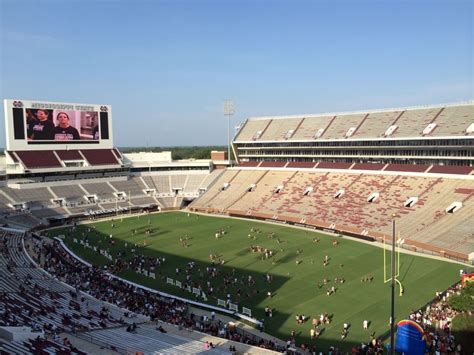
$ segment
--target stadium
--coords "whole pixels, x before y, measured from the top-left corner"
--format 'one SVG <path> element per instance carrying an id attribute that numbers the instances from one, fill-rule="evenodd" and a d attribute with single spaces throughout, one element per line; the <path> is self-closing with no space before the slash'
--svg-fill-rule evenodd
<path id="1" fill-rule="evenodd" d="M 231 143 L 232 157 L 215 150 L 209 160 L 171 160 L 171 152 L 122 153 L 114 144 L 112 106 L 17 99 L 4 100 L 6 147 L 0 171 L 0 287 L 0 352 L 9 354 L 36 353 L 170 353 L 354 353 L 382 353 L 390 339 L 390 326 L 398 324 L 397 349 L 403 349 L 402 333 L 411 325 L 420 337 L 435 337 L 446 346 L 468 349 L 472 319 L 451 306 L 450 299 L 470 291 L 474 259 L 474 102 L 291 116 L 251 117 L 242 122 Z M 395 319 L 391 322 L 390 291 L 396 291 Z M 431 342 L 419 341 L 430 351 Z"/>

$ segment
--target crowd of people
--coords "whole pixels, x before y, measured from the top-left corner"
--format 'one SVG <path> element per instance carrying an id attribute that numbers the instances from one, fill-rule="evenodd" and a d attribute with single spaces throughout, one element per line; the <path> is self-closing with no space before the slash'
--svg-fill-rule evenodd
<path id="1" fill-rule="evenodd" d="M 409 317 L 412 320 L 420 324 L 427 333 L 428 337 L 428 346 L 430 353 L 449 353 L 462 354 L 462 349 L 460 344 L 456 342 L 455 337 L 451 334 L 452 320 L 459 313 L 449 306 L 448 299 L 453 295 L 460 293 L 462 286 L 461 284 L 456 284 L 443 293 L 438 293 L 434 302 L 428 305 L 423 309 L 412 311 Z"/>
<path id="2" fill-rule="evenodd" d="M 45 270 L 77 289 L 83 291 L 100 300 L 108 302 L 133 312 L 149 316 L 152 321 L 159 320 L 186 329 L 199 331 L 223 338 L 269 349 L 278 350 L 283 350 L 275 343 L 245 332 L 236 327 L 230 327 L 229 324 L 216 319 L 200 317 L 191 312 L 186 303 L 173 299 L 164 298 L 154 293 L 147 291 L 111 277 L 106 271 L 95 267 L 89 267 L 79 262 L 62 249 L 58 242 L 46 243 L 37 240 L 33 247 L 37 260 Z M 129 330 L 133 332 L 133 324 Z"/>
<path id="3" fill-rule="evenodd" d="M 240 330 L 213 318 L 193 314 L 185 303 L 176 300 L 164 298 L 111 277 L 107 272 L 120 272 L 129 267 L 133 269 L 148 268 L 157 269 L 165 262 L 165 258 L 155 258 L 142 256 L 134 249 L 131 258 L 125 258 L 127 255 L 118 255 L 106 270 L 94 267 L 88 267 L 77 261 L 61 248 L 58 243 L 46 243 L 38 241 L 35 244 L 35 253 L 45 270 L 57 276 L 63 281 L 101 300 L 112 303 L 136 313 L 147 315 L 153 320 L 160 320 L 187 329 L 194 330 L 264 348 L 281 350 L 277 344 L 249 334 L 244 334 Z M 459 346 L 450 332 L 451 320 L 457 313 L 446 305 L 449 296 L 459 292 L 460 285 L 448 290 L 446 294 L 440 295 L 437 301 L 424 309 L 412 313 L 409 317 L 431 331 L 430 344 L 430 351 L 449 351 L 461 353 Z M 200 275 L 202 289 L 206 288 L 210 295 L 213 291 L 212 281 L 220 272 L 215 264 L 219 256 L 211 254 L 213 265 L 201 270 L 194 262 L 187 263 L 179 273 L 185 272 L 188 282 L 192 284 L 191 275 Z M 377 354 L 383 352 L 383 345 L 372 333 L 370 342 L 352 347 L 352 354 Z M 239 288 L 244 285 L 252 287 L 256 280 L 251 276 L 239 278 L 230 273 L 223 277 L 224 282 L 222 286 L 228 291 L 233 287 Z M 331 316 L 324 312 L 320 317 L 314 318 L 310 332 L 311 339 L 318 338 L 322 332 L 322 326 L 331 322 Z M 296 334 L 291 334 L 287 347 L 296 347 Z M 300 344 L 299 348 L 306 351 L 312 351 L 317 348 L 307 344 Z M 304 324 L 308 317 L 299 314 L 296 318 L 297 324 Z M 349 326 L 344 326 L 341 332 L 341 339 L 343 340 L 348 336 Z M 370 282 L 374 279 L 371 274 L 361 279 L 361 282 Z M 266 307 L 265 311 L 266 317 L 272 317 L 273 309 Z M 336 277 L 334 283 L 345 283 L 344 277 Z M 332 281 L 326 278 L 321 284 L 326 286 Z M 334 346 L 331 354 L 340 354 L 339 350 Z M 266 274 L 266 281 L 271 284 L 271 275 Z M 369 322 L 364 320 L 364 329 L 367 329 Z M 329 261 L 328 255 L 323 261 Z M 232 297 L 227 293 L 228 301 Z"/>

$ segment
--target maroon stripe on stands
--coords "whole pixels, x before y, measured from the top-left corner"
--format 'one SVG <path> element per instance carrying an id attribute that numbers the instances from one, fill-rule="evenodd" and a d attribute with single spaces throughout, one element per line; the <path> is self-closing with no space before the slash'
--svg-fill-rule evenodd
<path id="1" fill-rule="evenodd" d="M 369 116 L 370 114 L 371 113 L 367 113 L 364 117 L 360 123 L 359 121 L 359 123 L 352 135 L 352 136 L 356 135 L 356 134 L 359 129 L 363 124 Z"/>
<path id="2" fill-rule="evenodd" d="M 319 169 L 349 169 L 353 163 L 344 163 L 326 162 L 320 162 L 318 166 L 316 167 Z"/>
<path id="3" fill-rule="evenodd" d="M 336 118 L 338 116 L 335 116 L 331 118 L 329 123 L 328 124 L 324 129 L 323 133 L 322 134 L 319 138 L 322 138 L 324 136 L 328 129 Z"/>
<path id="4" fill-rule="evenodd" d="M 386 171 L 390 171 L 411 172 L 425 172 L 430 166 L 431 165 L 417 164 L 418 165 L 410 164 L 390 164 L 383 170 Z"/>
<path id="5" fill-rule="evenodd" d="M 263 136 L 270 125 L 272 123 L 273 119 L 270 119 L 270 120 L 266 126 L 263 130 L 261 134 L 259 140 L 262 136 L 263 138 Z"/>
<path id="6" fill-rule="evenodd" d="M 314 168 L 314 167 L 316 163 L 312 162 L 289 162 L 287 166 L 285 167 L 290 168 Z"/>
<path id="7" fill-rule="evenodd" d="M 391 124 L 390 126 L 392 126 L 396 124 L 396 123 L 402 116 L 406 111 L 402 111 Z M 388 127 L 387 128 L 388 130 Z"/>
<path id="8" fill-rule="evenodd" d="M 13 153 L 15 152 L 7 151 L 8 155 L 12 158 L 14 162 L 18 163 L 19 161 L 15 154 Z"/>
<path id="9" fill-rule="evenodd" d="M 242 162 L 238 165 L 241 167 L 255 167 L 259 166 L 260 162 L 258 161 L 245 161 L 247 162 Z"/>
<path id="10" fill-rule="evenodd" d="M 435 121 L 444 110 L 445 108 L 443 107 L 433 118 L 428 124 L 428 125 L 434 123 Z M 437 124 L 434 128 L 428 135 L 431 135 L 433 132 L 437 127 Z M 421 136 L 427 136 L 423 134 L 423 129 L 420 133 Z"/>
<path id="11" fill-rule="evenodd" d="M 81 152 L 88 161 L 90 165 L 119 165 L 119 163 L 115 157 L 114 153 L 109 149 L 90 149 L 86 150 L 81 150 Z"/>
<path id="12" fill-rule="evenodd" d="M 470 173 L 473 169 L 472 167 L 464 166 L 433 166 L 429 173 L 433 173 L 452 174 L 457 174 L 466 175 Z"/>
<path id="13" fill-rule="evenodd" d="M 429 123 L 430 124 L 434 122 L 445 109 L 444 106 L 433 118 Z"/>
<path id="14" fill-rule="evenodd" d="M 293 133 L 290 138 L 292 138 L 296 133 L 303 123 L 305 119 L 305 117 L 303 117 L 295 129 Z"/>
<path id="15" fill-rule="evenodd" d="M 113 151 L 116 157 L 119 161 L 122 160 L 122 156 L 120 152 L 119 152 L 117 148 L 114 148 Z"/>
<path id="16" fill-rule="evenodd" d="M 24 165 L 28 168 L 46 168 L 63 167 L 59 161 L 56 157 L 53 151 L 49 151 L 43 150 L 45 151 L 16 151 L 16 153 Z"/>
<path id="17" fill-rule="evenodd" d="M 79 150 L 56 150 L 56 154 L 58 155 L 61 160 L 83 160 L 83 158 L 80 153 Z"/>
<path id="18" fill-rule="evenodd" d="M 371 163 L 355 163 L 353 167 L 350 169 L 355 170 L 380 170 L 387 164 Z"/>
<path id="19" fill-rule="evenodd" d="M 288 162 L 274 161 L 262 161 L 259 167 L 284 167 L 287 163 Z"/>
<path id="20" fill-rule="evenodd" d="M 468 188 L 457 188 L 456 190 L 455 188 L 455 193 L 462 194 L 466 194 L 471 195 L 469 194 L 474 194 L 474 189 Z"/>

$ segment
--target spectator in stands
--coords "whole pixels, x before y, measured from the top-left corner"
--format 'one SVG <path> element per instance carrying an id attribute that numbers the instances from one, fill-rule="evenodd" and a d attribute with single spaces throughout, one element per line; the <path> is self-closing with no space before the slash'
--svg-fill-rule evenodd
<path id="1" fill-rule="evenodd" d="M 36 110 L 36 119 L 32 119 L 28 121 L 27 126 L 27 132 L 28 140 L 53 140 L 54 138 L 53 132 L 55 128 L 51 120 L 49 120 L 49 111 L 41 109 Z"/>
<path id="2" fill-rule="evenodd" d="M 70 125 L 70 119 L 67 113 L 63 112 L 57 113 L 56 119 L 58 123 L 54 130 L 54 140 L 79 140 L 80 136 L 77 129 L 71 126 Z"/>

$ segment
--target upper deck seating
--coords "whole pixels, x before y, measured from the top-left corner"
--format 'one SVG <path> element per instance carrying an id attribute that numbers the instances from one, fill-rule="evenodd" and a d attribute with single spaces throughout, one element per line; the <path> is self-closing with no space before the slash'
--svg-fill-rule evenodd
<path id="1" fill-rule="evenodd" d="M 388 112 L 380 112 L 370 113 L 359 128 L 354 134 L 352 138 L 357 139 L 364 138 L 368 138 L 383 137 L 386 131 L 401 113 L 401 111 L 390 111 Z"/>
<path id="2" fill-rule="evenodd" d="M 80 154 L 79 150 L 55 150 L 56 153 L 62 161 L 67 160 L 84 160 L 83 156 Z"/>
<path id="3" fill-rule="evenodd" d="M 434 122 L 436 126 L 429 136 L 454 136 L 467 135 L 466 130 L 470 124 L 474 123 L 474 105 L 464 105 L 462 106 L 446 107 L 436 119 Z"/>
<path id="4" fill-rule="evenodd" d="M 264 119 L 260 120 L 247 120 L 245 124 L 238 134 L 235 140 L 242 141 L 251 141 L 260 137 L 257 133 L 263 134 L 265 129 L 268 125 L 270 123 L 270 119 Z"/>
<path id="5" fill-rule="evenodd" d="M 299 122 L 303 119 L 299 118 L 290 118 L 286 119 L 277 119 L 272 120 L 268 127 L 264 132 L 260 138 L 262 140 L 282 140 L 291 138 L 292 135 L 298 126 Z"/>
<path id="6" fill-rule="evenodd" d="M 474 104 L 460 104 L 459 105 L 418 108 L 399 109 L 361 112 L 302 116 L 278 117 L 271 119 L 266 117 L 256 118 L 251 118 L 247 120 L 239 135 L 235 138 L 235 142 L 258 140 L 269 141 L 275 141 L 296 140 L 300 141 L 385 138 L 438 137 L 445 136 L 473 136 L 474 132 L 466 133 L 467 128 L 474 123 Z"/>
<path id="7" fill-rule="evenodd" d="M 321 130 L 325 130 L 329 123 L 330 123 L 334 116 L 316 116 L 314 117 L 305 117 L 296 130 L 290 140 L 315 140 L 317 133 Z"/>
<path id="8" fill-rule="evenodd" d="M 363 120 L 366 114 L 350 114 L 348 115 L 338 115 L 332 122 L 322 136 L 322 139 L 341 139 L 350 138 L 352 137 L 347 135 L 350 129 L 353 129 L 354 133 L 356 129 Z"/>
<path id="9" fill-rule="evenodd" d="M 441 108 L 437 108 L 421 109 L 412 110 L 408 110 L 404 111 L 402 115 L 398 119 L 395 124 L 398 128 L 389 136 L 396 138 L 406 137 L 421 136 L 422 131 L 429 125 L 439 112 L 440 112 Z M 387 129 L 390 127 L 386 127 Z"/>
<path id="10" fill-rule="evenodd" d="M 41 168 L 58 168 L 63 167 L 59 161 L 53 151 L 44 150 L 42 151 L 16 151 L 17 155 L 25 166 L 25 167 L 30 169 Z"/>
<path id="11" fill-rule="evenodd" d="M 120 163 L 115 156 L 111 149 L 91 149 L 85 150 L 81 150 L 82 155 L 86 158 L 89 164 L 94 166 L 101 165 L 120 165 Z"/>

